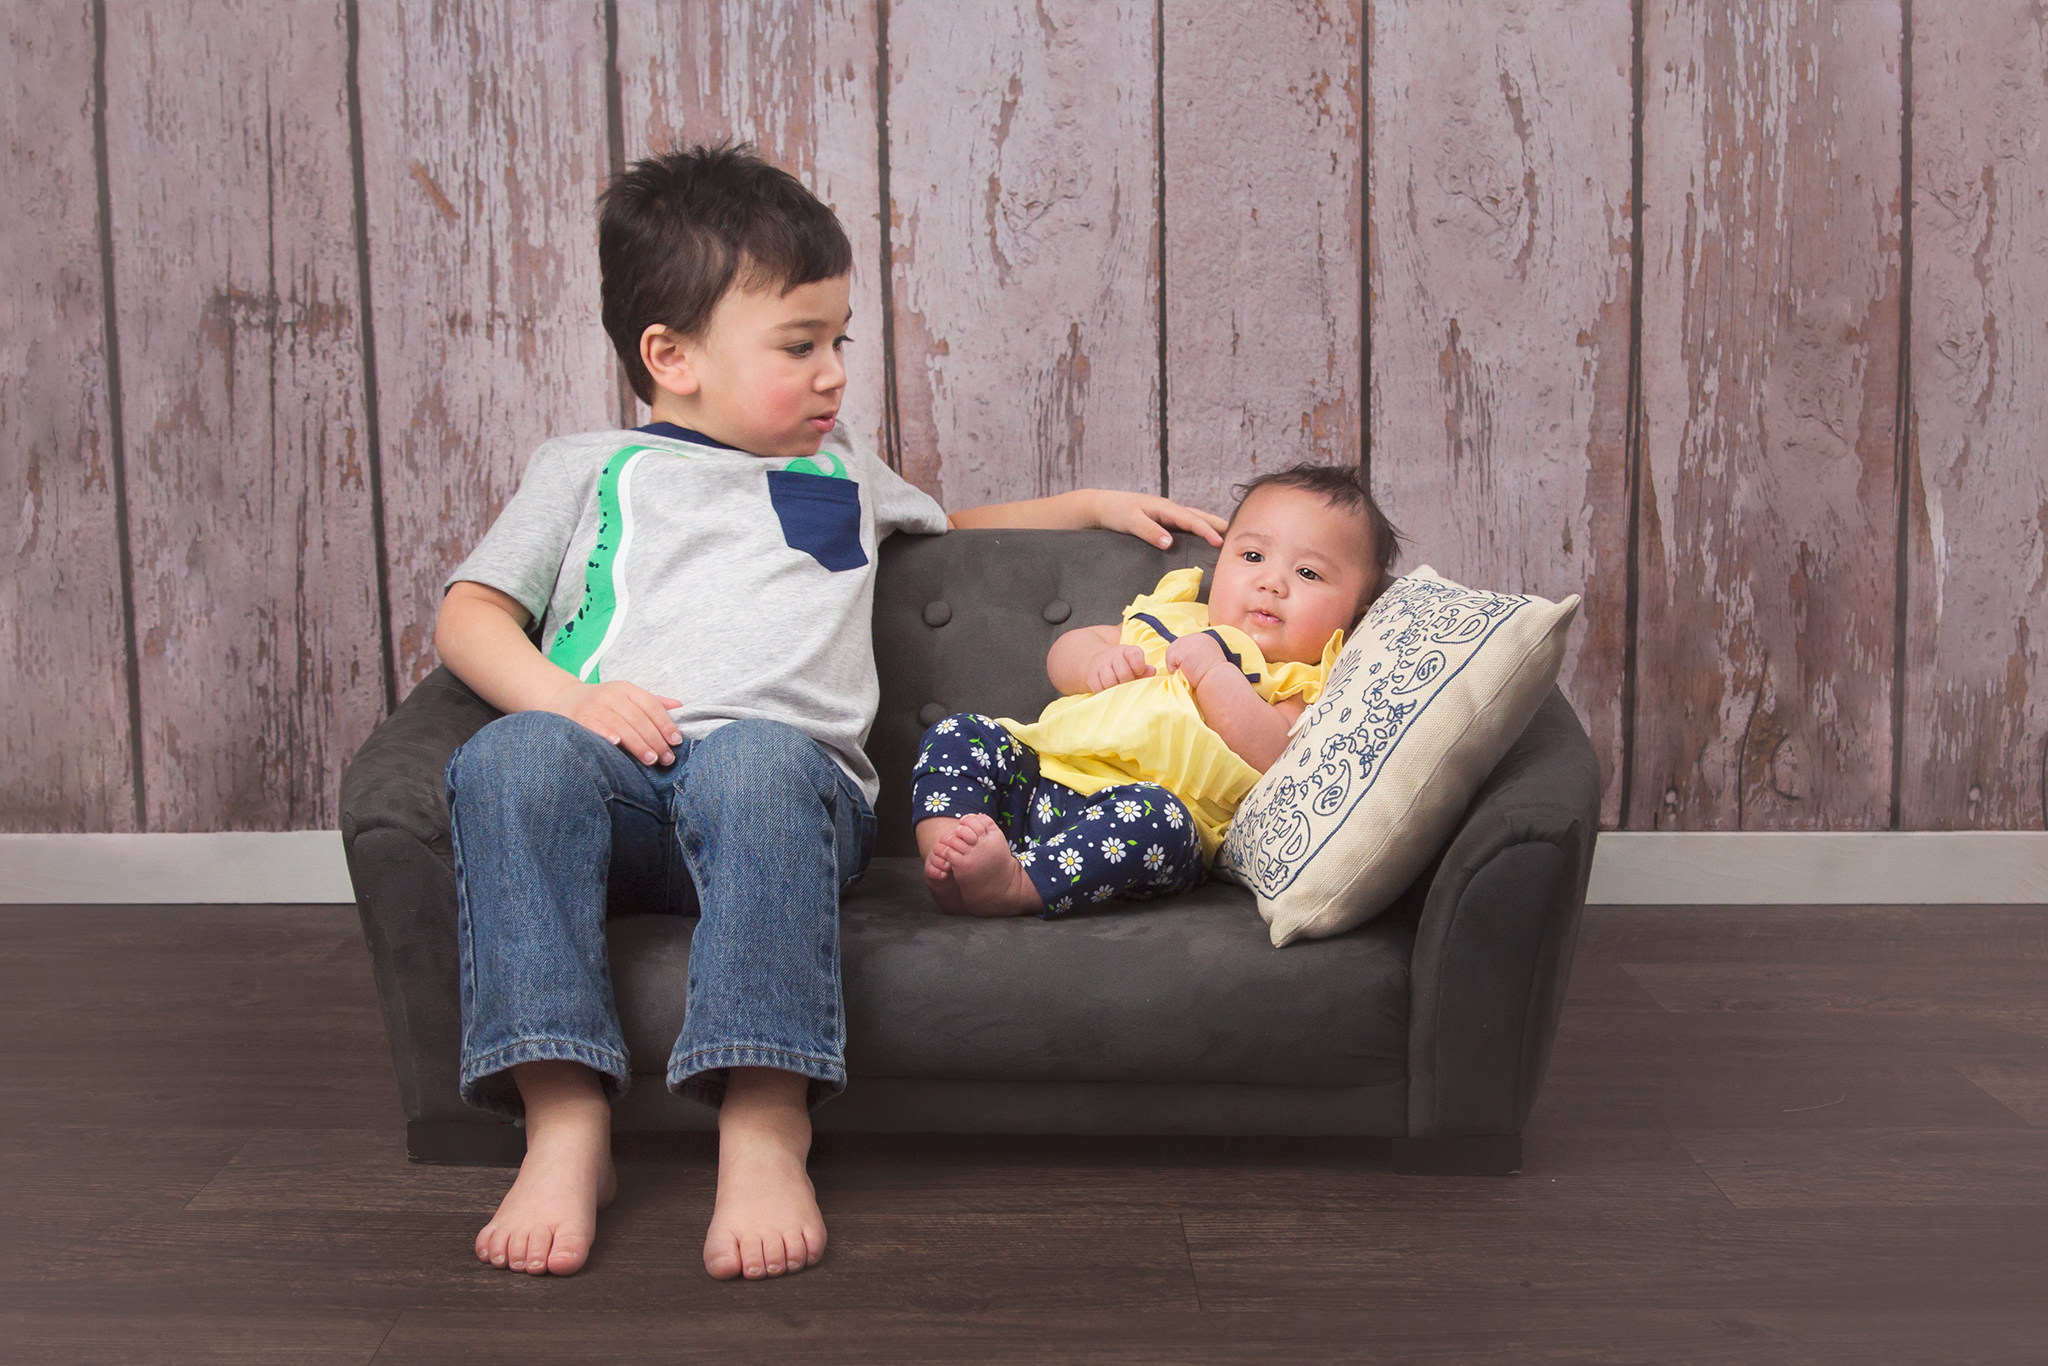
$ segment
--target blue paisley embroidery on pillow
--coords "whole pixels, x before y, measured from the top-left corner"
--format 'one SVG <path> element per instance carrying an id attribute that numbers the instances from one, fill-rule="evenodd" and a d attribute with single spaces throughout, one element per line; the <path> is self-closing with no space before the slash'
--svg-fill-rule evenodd
<path id="1" fill-rule="evenodd" d="M 1348 651 L 1338 662 L 1307 723 L 1316 743 L 1293 749 L 1287 767 L 1264 792 L 1256 791 L 1240 810 L 1227 835 L 1219 862 L 1266 897 L 1276 896 L 1295 881 L 1373 787 L 1415 719 L 1476 654 L 1496 628 L 1526 604 L 1524 599 L 1475 591 L 1431 579 L 1403 579 L 1373 606 L 1359 634 L 1385 651 L 1366 665 L 1361 654 Z"/>

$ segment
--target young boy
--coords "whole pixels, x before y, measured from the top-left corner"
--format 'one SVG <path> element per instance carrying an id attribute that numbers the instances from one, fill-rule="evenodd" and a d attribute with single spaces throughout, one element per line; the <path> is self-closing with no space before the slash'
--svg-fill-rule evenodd
<path id="1" fill-rule="evenodd" d="M 867 865 L 878 781 L 861 748 L 879 698 L 870 627 L 876 545 L 894 530 L 936 534 L 952 526 L 1110 526 L 1165 544 L 1174 526 L 1216 539 L 1222 520 L 1151 496 L 1086 492 L 948 515 L 851 440 L 839 417 L 851 248 L 833 213 L 791 177 L 738 148 L 716 147 L 638 162 L 603 195 L 600 228 L 604 325 L 654 421 L 644 428 L 557 438 L 539 447 L 513 500 L 448 584 L 434 639 L 448 667 L 507 716 L 483 728 L 449 760 L 447 782 L 460 907 L 463 1095 L 472 1105 L 525 1119 L 528 1151 L 514 1185 L 474 1244 L 480 1260 L 533 1275 L 581 1268 L 614 1185 L 608 1111 L 630 1079 L 611 991 L 603 931 L 608 886 L 626 887 L 639 902 L 696 912 L 685 1022 L 666 1071 L 669 1088 L 720 1106 L 719 1183 L 703 1259 L 715 1278 L 773 1276 L 817 1263 L 826 1234 L 806 1171 L 810 1107 L 845 1086 L 837 930 L 838 893 Z"/>
<path id="2" fill-rule="evenodd" d="M 1168 895 L 1199 883 L 1241 798 L 1283 752 L 1302 709 L 1317 700 L 1344 638 L 1380 591 L 1397 551 L 1398 535 L 1353 469 L 1301 464 L 1251 481 L 1227 525 L 1207 604 L 1199 603 L 1200 569 L 1174 571 L 1125 609 L 1122 624 L 1081 627 L 1062 635 L 1048 652 L 1047 675 L 1062 694 L 1033 725 L 964 714 L 943 719 L 928 731 L 913 773 L 912 801 L 928 887 L 944 910 L 979 915 L 1062 914 L 1083 902 Z"/>

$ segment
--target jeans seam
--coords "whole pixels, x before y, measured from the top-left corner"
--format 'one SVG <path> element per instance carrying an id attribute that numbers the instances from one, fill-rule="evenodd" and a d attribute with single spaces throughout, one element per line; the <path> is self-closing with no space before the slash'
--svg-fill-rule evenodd
<path id="1" fill-rule="evenodd" d="M 806 1064 L 823 1071 L 824 1076 L 799 1068 L 777 1068 L 822 1080 L 843 1080 L 846 1074 L 844 1063 L 815 1055 L 775 1046 L 741 1043 L 725 1043 L 699 1048 L 668 1068 L 668 1085 L 675 1086 L 703 1072 L 735 1066 L 751 1066 L 764 1064 L 716 1060 L 729 1055 L 760 1055 Z"/>
<path id="2" fill-rule="evenodd" d="M 498 1061 L 507 1054 L 526 1051 L 536 1046 L 565 1049 L 583 1055 L 569 1060 L 582 1063 L 609 1076 L 614 1075 L 608 1066 L 589 1063 L 586 1059 L 592 1057 L 616 1066 L 621 1077 L 631 1077 L 630 1058 L 622 1053 L 615 1053 L 580 1040 L 551 1035 L 535 1035 L 519 1038 L 497 1046 L 470 1061 L 462 1070 L 461 1082 L 465 1088 L 524 1062 L 548 1060 L 533 1058 L 521 1058 L 505 1062 Z"/>

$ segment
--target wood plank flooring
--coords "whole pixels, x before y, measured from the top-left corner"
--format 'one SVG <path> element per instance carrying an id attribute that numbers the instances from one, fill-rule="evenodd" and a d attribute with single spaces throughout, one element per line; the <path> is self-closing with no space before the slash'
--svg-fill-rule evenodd
<path id="1" fill-rule="evenodd" d="M 1559 1037 L 1519 1178 L 1395 1176 L 1384 1143 L 1319 1140 L 1067 1139 L 821 1136 L 812 1167 L 833 1235 L 824 1265 L 776 1284 L 718 1284 L 703 1276 L 697 1253 L 713 1190 L 714 1153 L 707 1136 L 620 1139 L 621 1190 L 589 1269 L 568 1281 L 533 1280 L 478 1267 L 469 1240 L 511 1178 L 507 1170 L 410 1167 L 365 951 L 350 907 L 14 907 L 0 910 L 0 1096 L 0 1362 L 977 1362 L 2041 1362 L 2048 1352 L 2048 907 L 1589 909 Z"/>

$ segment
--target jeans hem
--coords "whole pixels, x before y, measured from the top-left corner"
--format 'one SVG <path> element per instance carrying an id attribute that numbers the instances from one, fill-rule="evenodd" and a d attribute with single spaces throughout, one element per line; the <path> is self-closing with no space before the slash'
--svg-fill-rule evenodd
<path id="1" fill-rule="evenodd" d="M 727 1084 L 726 1070 L 733 1067 L 763 1067 L 807 1077 L 807 1106 L 813 1109 L 846 1089 L 846 1073 L 842 1062 L 764 1045 L 730 1044 L 697 1049 L 669 1066 L 665 1085 L 675 1094 L 716 1107 L 722 1104 Z"/>
<path id="2" fill-rule="evenodd" d="M 569 1061 L 584 1065 L 599 1075 L 608 1102 L 616 1103 L 630 1087 L 630 1061 L 625 1055 L 568 1039 L 542 1037 L 516 1041 L 464 1062 L 460 1079 L 460 1095 L 472 1107 L 514 1119 L 523 1118 L 524 1106 L 509 1069 L 520 1064 L 541 1061 Z"/>

